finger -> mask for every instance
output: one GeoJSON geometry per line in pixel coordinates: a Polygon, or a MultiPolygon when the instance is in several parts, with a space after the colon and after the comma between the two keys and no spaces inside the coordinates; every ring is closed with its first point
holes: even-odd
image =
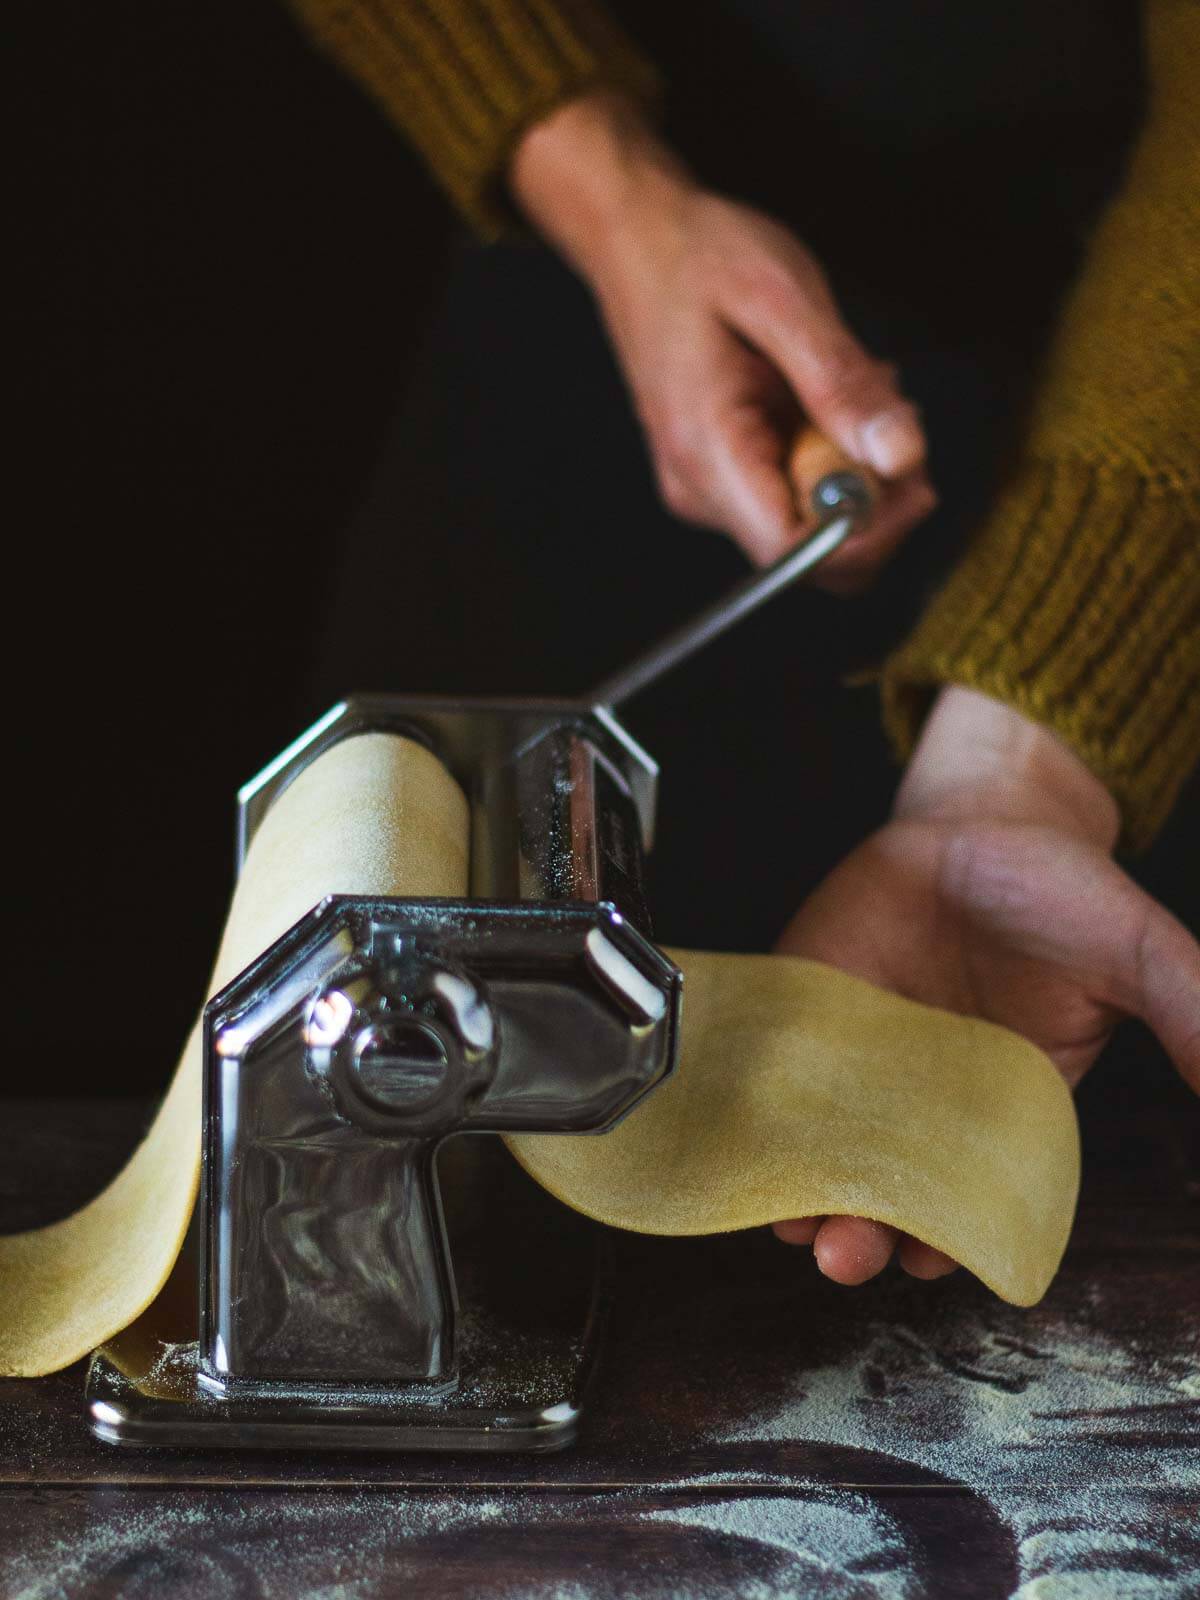
{"type": "Polygon", "coordinates": [[[803,529],[784,469],[784,441],[779,431],[760,404],[747,402],[730,410],[712,426],[708,463],[708,492],[714,508],[714,521],[732,536],[754,563],[765,566],[783,554],[797,539],[803,529]]]}
{"type": "Polygon", "coordinates": [[[898,1258],[903,1269],[913,1277],[924,1280],[933,1280],[957,1271],[958,1265],[950,1256],[911,1236],[905,1236],[899,1244],[898,1258]]]}
{"type": "Polygon", "coordinates": [[[772,1225],[772,1229],[778,1239],[787,1244],[799,1246],[812,1244],[820,1227],[824,1221],[824,1217],[819,1216],[782,1220],[772,1225]]]}
{"type": "Polygon", "coordinates": [[[918,411],[901,393],[892,367],[871,357],[846,326],[823,278],[805,262],[805,270],[780,279],[736,308],[734,321],[781,370],[810,420],[854,459],[869,465],[884,478],[895,479],[915,470],[925,459],[926,445],[918,411]]]}
{"type": "Polygon", "coordinates": [[[1200,944],[1175,918],[1138,888],[1145,920],[1136,950],[1138,1003],[1132,1008],[1155,1033],[1185,1080],[1200,1095],[1200,944]]]}
{"type": "Polygon", "coordinates": [[[648,409],[647,427],[663,499],[674,515],[694,524],[708,527],[732,537],[755,564],[767,564],[782,554],[801,533],[801,523],[784,467],[785,445],[795,434],[797,416],[788,388],[774,367],[727,328],[717,327],[702,351],[686,404],[661,404],[648,409]]]}
{"type": "Polygon", "coordinates": [[[764,566],[780,557],[802,535],[803,528],[784,466],[784,450],[795,425],[781,426],[771,399],[780,382],[760,359],[738,349],[739,377],[745,382],[756,365],[766,369],[762,392],[727,399],[719,413],[696,425],[683,480],[683,495],[671,496],[666,475],[658,474],[668,505],[691,521],[717,529],[734,539],[757,565],[764,566]]]}
{"type": "Polygon", "coordinates": [[[1017,834],[1007,827],[981,827],[954,838],[942,869],[946,891],[970,919],[1005,937],[1018,952],[1072,970],[1100,1002],[1144,1021],[1157,1036],[1183,1077],[1200,1094],[1200,946],[1187,929],[1097,848],[1082,841],[1068,840],[1059,829],[1028,828],[1017,834]]]}
{"type": "Polygon", "coordinates": [[[938,497],[925,472],[919,470],[885,490],[869,522],[814,569],[810,579],[813,586],[834,594],[845,595],[857,593],[870,583],[912,530],[936,509],[938,497]]]}
{"type": "Polygon", "coordinates": [[[831,1216],[820,1226],[814,1242],[814,1254],[820,1269],[825,1276],[845,1285],[858,1285],[877,1275],[890,1260],[899,1236],[897,1229],[876,1221],[845,1216],[831,1216]]]}

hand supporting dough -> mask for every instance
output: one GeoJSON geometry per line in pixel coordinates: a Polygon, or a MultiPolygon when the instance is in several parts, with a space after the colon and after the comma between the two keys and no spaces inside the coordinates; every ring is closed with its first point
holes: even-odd
{"type": "MultiPolygon", "coordinates": [[[[914,1005],[827,967],[793,958],[674,953],[686,976],[683,1051],[679,1071],[615,1130],[604,1136],[519,1136],[508,1141],[518,1158],[548,1189],[578,1209],[618,1226],[669,1235],[724,1231],[807,1213],[845,1212],[889,1221],[955,1256],[1004,1297],[1026,1305],[1044,1294],[1066,1243],[1078,1180],[1078,1141],[1071,1096],[1046,1057],[1003,1029],[914,1005]]],[[[465,799],[445,769],[424,747],[394,735],[365,733],[336,745],[300,774],[270,808],[253,842],[236,893],[209,992],[214,994],[327,894],[460,897],[467,891],[469,821],[465,799]]],[[[177,1256],[194,1204],[199,1175],[201,1043],[196,1026],[152,1128],[122,1171],[87,1207],[50,1227],[0,1239],[0,1375],[36,1376],[68,1365],[128,1325],[158,1293],[177,1256]]]]}
{"type": "Polygon", "coordinates": [[[599,1221],[640,1232],[680,1236],[730,1231],[799,1216],[852,1215],[886,1222],[949,1254],[1010,1302],[1029,1306],[1044,1295],[1066,1247],[1080,1176],[1077,1124],[1069,1088],[1041,1051],[1008,1030],[910,1002],[833,968],[797,957],[668,951],[684,972],[683,1049],[678,1072],[610,1133],[599,1137],[520,1135],[507,1140],[518,1160],[550,1192],[599,1221]]]}

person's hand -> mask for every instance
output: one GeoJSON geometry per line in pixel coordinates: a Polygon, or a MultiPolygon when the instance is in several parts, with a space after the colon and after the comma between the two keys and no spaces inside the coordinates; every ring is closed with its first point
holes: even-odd
{"type": "MultiPolygon", "coordinates": [[[[1007,1026],[1045,1050],[1072,1087],[1082,1078],[1121,1017],[1136,1016],[1150,1025],[1189,1084],[1200,1093],[1200,947],[1183,926],[1117,867],[1110,856],[1120,822],[1110,793],[1057,737],[1008,707],[963,687],[942,690],[899,792],[892,820],[841,863],[808,900],[779,941],[780,950],[828,963],[914,1000],[1007,1026]]],[[[835,1217],[797,1219],[775,1225],[784,1242],[813,1245],[820,1268],[841,1283],[859,1283],[879,1272],[897,1248],[902,1266],[917,1277],[931,1278],[954,1269],[950,1258],[873,1220],[835,1217]]]]}
{"type": "Polygon", "coordinates": [[[523,212],[589,283],[597,299],[643,426],[663,499],[676,516],[731,535],[754,562],[766,564],[796,542],[804,528],[784,467],[787,448],[804,416],[852,458],[873,468],[884,488],[871,522],[815,570],[814,582],[841,593],[860,587],[937,500],[924,469],[925,441],[917,412],[899,391],[895,370],[868,355],[845,325],[819,263],[787,229],[762,214],[704,190],[655,137],[631,104],[613,94],[594,93],[569,102],[524,134],[509,168],[510,187],[523,212]]]}

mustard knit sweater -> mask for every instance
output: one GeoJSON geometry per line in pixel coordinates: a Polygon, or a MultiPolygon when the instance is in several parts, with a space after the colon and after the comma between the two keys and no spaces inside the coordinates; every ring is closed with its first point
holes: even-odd
{"type": "MultiPolygon", "coordinates": [[[[1144,0],[1151,105],[1121,188],[1101,220],[1045,361],[1019,460],[992,512],[906,642],[883,666],[885,722],[902,753],[909,751],[937,685],[959,682],[1007,702],[1058,732],[1106,784],[1121,806],[1126,844],[1137,848],[1153,837],[1200,752],[1200,3],[1196,0],[1144,0]]],[[[366,87],[418,147],[461,210],[485,236],[501,232],[508,220],[502,183],[509,155],[525,127],[564,100],[596,85],[616,85],[644,97],[656,90],[656,74],[603,10],[582,0],[288,0],[321,44],[366,87]]]]}

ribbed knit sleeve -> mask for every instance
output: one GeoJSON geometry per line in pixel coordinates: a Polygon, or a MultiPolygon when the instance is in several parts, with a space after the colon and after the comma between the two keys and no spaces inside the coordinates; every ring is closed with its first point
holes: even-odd
{"type": "Polygon", "coordinates": [[[460,210],[484,237],[496,236],[515,222],[502,182],[509,157],[522,131],[565,100],[597,86],[623,88],[645,102],[658,97],[657,73],[603,9],[581,0],[285,0],[320,45],[377,100],[385,112],[415,144],[460,210]]]}
{"type": "Polygon", "coordinates": [[[959,682],[1004,701],[1058,732],[1107,785],[1121,806],[1126,844],[1138,848],[1156,832],[1200,751],[1200,7],[1195,0],[1150,0],[1146,7],[1151,106],[1123,185],[1101,222],[1059,323],[1016,472],[963,559],[883,672],[885,720],[902,753],[909,753],[937,685],[959,682]]]}

